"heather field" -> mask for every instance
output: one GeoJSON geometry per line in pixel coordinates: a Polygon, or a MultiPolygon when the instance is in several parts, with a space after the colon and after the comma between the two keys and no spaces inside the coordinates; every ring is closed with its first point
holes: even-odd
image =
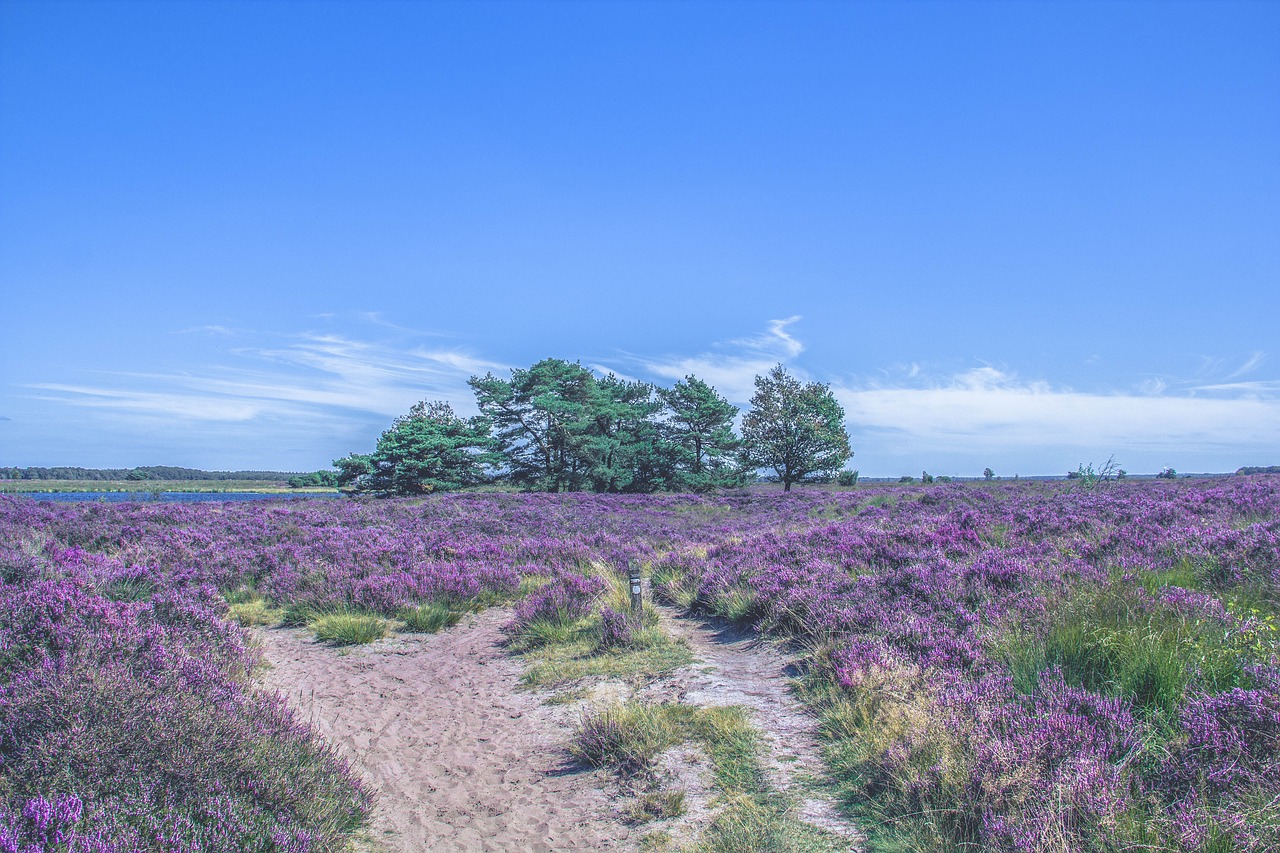
{"type": "MultiPolygon", "coordinates": [[[[629,565],[640,564],[656,597],[682,612],[703,614],[786,639],[802,674],[793,687],[817,720],[829,781],[844,809],[866,830],[868,849],[1040,851],[1268,851],[1280,846],[1280,477],[1263,475],[1210,481],[956,484],[694,497],[461,493],[425,499],[176,504],[56,504],[0,497],[0,851],[340,851],[366,826],[374,802],[359,773],[280,697],[261,689],[249,625],[307,626],[335,647],[408,631],[447,631],[465,613],[510,606],[510,654],[521,654],[531,683],[555,686],[609,668],[662,671],[684,662],[654,617],[637,626],[620,613],[619,583],[629,565]]],[[[824,837],[782,830],[769,788],[757,778],[733,779],[732,768],[749,765],[754,741],[732,709],[631,702],[584,718],[570,755],[637,779],[662,749],[682,739],[705,743],[715,763],[720,815],[691,846],[704,850],[818,850],[824,837]],[[651,750],[626,749],[648,732],[651,750]]]]}

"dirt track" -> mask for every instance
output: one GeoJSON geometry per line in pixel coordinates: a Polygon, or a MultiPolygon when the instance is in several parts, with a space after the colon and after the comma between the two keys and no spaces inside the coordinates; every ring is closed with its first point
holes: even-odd
{"type": "Polygon", "coordinates": [[[493,610],[465,618],[461,624],[437,635],[400,635],[371,645],[341,650],[314,642],[307,631],[278,629],[255,630],[270,666],[264,682],[287,696],[299,712],[348,757],[379,794],[371,833],[377,846],[388,851],[519,851],[630,850],[631,829],[615,819],[601,779],[566,766],[563,747],[576,713],[543,705],[537,695],[517,690],[522,665],[500,648],[505,611],[493,610]]]}

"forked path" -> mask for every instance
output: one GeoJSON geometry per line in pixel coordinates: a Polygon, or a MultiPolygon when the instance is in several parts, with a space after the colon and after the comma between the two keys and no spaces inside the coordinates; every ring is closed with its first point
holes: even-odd
{"type": "Polygon", "coordinates": [[[310,720],[330,743],[334,743],[378,794],[371,831],[376,848],[388,851],[524,851],[528,852],[630,849],[630,830],[612,816],[610,803],[599,778],[567,768],[565,748],[573,719],[572,712],[543,705],[537,695],[518,689],[522,663],[503,651],[501,626],[510,615],[498,609],[467,617],[460,625],[435,635],[404,635],[344,651],[315,642],[305,630],[255,630],[270,666],[263,679],[286,696],[304,720],[310,720]]]}
{"type": "Polygon", "coordinates": [[[859,848],[864,836],[856,826],[837,810],[833,799],[804,782],[825,777],[817,733],[817,721],[791,692],[790,685],[794,672],[789,658],[776,645],[760,640],[755,633],[715,620],[680,615],[674,607],[659,606],[662,624],[674,636],[687,641],[697,661],[653,686],[665,697],[700,706],[743,706],[750,712],[753,724],[762,732],[766,755],[766,768],[774,787],[795,797],[801,819],[847,840],[851,851],[859,848]]]}

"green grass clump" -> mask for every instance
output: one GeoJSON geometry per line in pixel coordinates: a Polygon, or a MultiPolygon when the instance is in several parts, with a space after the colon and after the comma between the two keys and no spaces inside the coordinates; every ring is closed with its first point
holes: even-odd
{"type": "MultiPolygon", "coordinates": [[[[531,687],[555,687],[593,676],[616,678],[650,678],[692,662],[692,654],[686,644],[667,635],[660,626],[657,610],[646,604],[626,645],[610,645],[602,642],[602,617],[599,610],[578,618],[568,619],[536,618],[525,624],[511,642],[512,649],[523,654],[527,664],[521,683],[531,687]]],[[[630,594],[627,580],[611,570],[598,568],[608,583],[597,605],[626,614],[630,614],[630,594]]]]}
{"type": "Polygon", "coordinates": [[[359,613],[329,613],[316,618],[309,624],[317,639],[339,645],[366,644],[384,638],[390,629],[387,620],[371,615],[359,613]]]}
{"type": "Polygon", "coordinates": [[[679,703],[648,704],[627,702],[598,710],[584,717],[571,748],[572,754],[585,764],[614,769],[628,775],[650,772],[658,754],[679,744],[691,741],[697,742],[711,758],[715,782],[722,790],[757,793],[766,789],[758,755],[758,735],[741,707],[700,707],[679,703]]]}
{"type": "Polygon", "coordinates": [[[282,610],[278,608],[270,608],[262,598],[230,604],[227,615],[239,624],[246,627],[275,625],[280,623],[282,619],[282,610]]]}
{"type": "Polygon", "coordinates": [[[600,710],[585,717],[570,748],[571,754],[581,762],[590,766],[611,768],[625,775],[634,775],[651,772],[654,761],[659,754],[681,742],[681,733],[674,717],[672,705],[646,705],[638,703],[627,703],[600,710]]]}
{"type": "MultiPolygon", "coordinates": [[[[685,610],[692,609],[698,600],[698,589],[689,580],[690,574],[685,568],[672,561],[664,561],[653,567],[651,578],[651,583],[656,595],[685,610]]],[[[695,554],[691,556],[705,558],[705,551],[701,555],[695,554]]]]}
{"type": "Polygon", "coordinates": [[[315,607],[309,603],[301,601],[293,601],[284,606],[281,617],[281,624],[286,627],[304,627],[323,614],[315,607]]]}
{"type": "Polygon", "coordinates": [[[404,623],[401,630],[410,632],[433,633],[456,624],[461,618],[461,613],[451,610],[446,604],[438,602],[428,602],[417,607],[403,610],[399,615],[399,619],[404,623]]]}
{"type": "Polygon", "coordinates": [[[643,793],[625,807],[623,814],[628,823],[641,824],[656,820],[663,820],[678,817],[685,813],[685,793],[682,789],[672,791],[651,791],[643,793]]]}
{"type": "MultiPolygon", "coordinates": [[[[1059,612],[1040,637],[1014,636],[1001,649],[1009,663],[1016,687],[1029,695],[1036,689],[1040,675],[1047,669],[1059,667],[1068,683],[1093,691],[1125,698],[1140,712],[1173,718],[1192,684],[1209,692],[1252,686],[1246,675],[1249,655],[1235,643],[1219,618],[1184,614],[1169,606],[1139,597],[1140,589],[1119,582],[1084,592],[1059,612]]],[[[1182,580],[1186,568],[1175,567],[1168,576],[1182,580]]]]}
{"type": "Polygon", "coordinates": [[[686,643],[672,638],[655,626],[636,631],[630,646],[614,649],[601,649],[599,641],[599,616],[581,619],[569,624],[539,626],[534,622],[520,649],[525,652],[527,667],[521,682],[530,687],[554,687],[592,676],[623,678],[647,678],[671,671],[692,661],[692,655],[686,643]]]}
{"type": "MultiPolygon", "coordinates": [[[[695,742],[711,760],[713,783],[722,796],[719,812],[694,848],[697,853],[749,853],[753,851],[774,851],[778,853],[827,853],[848,848],[839,839],[800,820],[791,811],[791,800],[770,787],[761,763],[758,733],[741,707],[699,707],[678,703],[651,705],[629,702],[595,711],[585,717],[570,750],[584,764],[612,769],[628,778],[652,776],[657,757],[668,749],[686,742],[695,742]]],[[[634,820],[675,816],[668,811],[685,807],[683,792],[650,792],[639,797],[625,812],[634,820]]]]}
{"type": "Polygon", "coordinates": [[[102,589],[102,595],[109,600],[117,602],[142,601],[150,599],[155,590],[154,584],[145,578],[127,578],[118,578],[106,584],[102,589]]]}

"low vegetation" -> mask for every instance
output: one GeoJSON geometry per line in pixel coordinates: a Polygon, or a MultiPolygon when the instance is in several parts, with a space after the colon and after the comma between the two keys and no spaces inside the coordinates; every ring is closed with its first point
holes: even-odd
{"type": "Polygon", "coordinates": [[[572,684],[590,677],[638,679],[650,678],[672,670],[693,660],[687,645],[671,638],[659,628],[656,612],[648,604],[638,618],[630,612],[629,590],[623,577],[606,566],[596,564],[591,575],[566,572],[541,586],[518,605],[513,620],[507,627],[512,649],[523,654],[527,662],[523,681],[527,686],[549,688],[572,684]]]}
{"type": "MultiPolygon", "coordinates": [[[[1002,481],[716,496],[461,494],[410,501],[310,501],[178,506],[147,502],[56,506],[0,495],[0,837],[22,848],[69,831],[126,849],[232,849],[314,851],[338,851],[365,817],[369,799],[349,771],[283,704],[252,686],[254,663],[240,624],[311,625],[339,614],[376,632],[438,626],[473,607],[513,602],[510,644],[529,661],[530,681],[578,698],[594,679],[647,677],[687,662],[690,651],[657,631],[651,613],[632,620],[624,578],[629,564],[648,565],[656,593],[677,604],[797,639],[810,647],[803,695],[821,717],[827,759],[847,806],[864,817],[875,845],[925,850],[1264,852],[1280,846],[1280,479],[1259,474],[1211,481],[1115,479],[1052,484],[1002,481]]],[[[612,709],[580,743],[583,758],[642,780],[655,757],[678,741],[705,752],[714,768],[718,812],[699,843],[705,850],[804,850],[813,837],[761,779],[751,737],[727,711],[662,704],[612,709]]],[[[654,814],[649,846],[661,847],[673,798],[636,801],[634,819],[654,814]]]]}
{"type": "Polygon", "coordinates": [[[371,643],[387,636],[390,626],[388,621],[379,617],[361,613],[328,613],[315,618],[308,624],[317,639],[337,645],[354,645],[371,643]]]}
{"type": "MultiPolygon", "coordinates": [[[[595,710],[584,717],[572,746],[572,753],[585,765],[610,769],[634,784],[658,785],[655,768],[661,754],[686,742],[696,745],[709,759],[718,808],[712,821],[693,846],[698,853],[748,853],[761,850],[782,853],[827,853],[844,847],[836,839],[794,817],[792,801],[771,787],[761,766],[759,736],[743,709],[735,707],[697,707],[680,703],[646,704],[630,702],[595,710]]],[[[644,790],[627,806],[627,812],[636,822],[677,816],[685,798],[682,790],[644,790]]]]}

